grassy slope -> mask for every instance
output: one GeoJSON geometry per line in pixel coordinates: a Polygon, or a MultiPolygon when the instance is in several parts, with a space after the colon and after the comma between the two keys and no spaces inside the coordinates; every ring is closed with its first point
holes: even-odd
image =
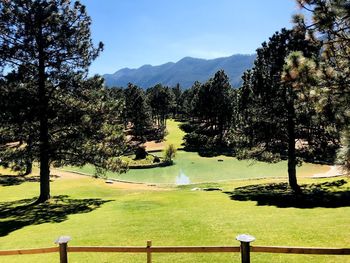
{"type": "Polygon", "coordinates": [[[165,149],[168,145],[172,144],[177,148],[182,148],[183,146],[183,138],[185,134],[178,126],[182,123],[176,121],[172,119],[168,119],[167,122],[167,134],[163,141],[159,143],[154,142],[154,141],[146,143],[147,152],[148,151],[161,151],[165,149]]]}
{"type": "MultiPolygon", "coordinates": [[[[269,245],[337,247],[349,247],[350,241],[348,234],[350,207],[301,209],[295,208],[279,208],[272,206],[257,206],[256,202],[248,201],[242,202],[230,200],[223,192],[193,192],[186,187],[165,191],[123,190],[106,184],[101,180],[85,177],[80,178],[58,179],[52,183],[52,195],[66,194],[73,199],[98,198],[111,201],[104,204],[99,208],[87,213],[68,215],[65,221],[58,223],[34,224],[20,228],[0,238],[0,249],[7,249],[51,246],[54,239],[60,235],[70,235],[74,238],[69,244],[74,245],[145,245],[146,240],[152,240],[154,245],[236,245],[235,236],[240,233],[250,233],[257,238],[256,245],[269,245]]],[[[166,254],[153,256],[154,262],[239,262],[239,254],[166,254]]],[[[350,257],[328,256],[312,256],[265,254],[252,254],[252,262],[350,262],[350,257]]],[[[100,254],[78,253],[69,255],[72,262],[145,262],[145,255],[100,254]]],[[[37,196],[38,183],[29,182],[14,186],[0,186],[0,199],[2,203],[37,196]]],[[[58,254],[0,257],[0,262],[12,263],[17,262],[58,262],[58,254]]],[[[238,181],[220,185],[229,191],[235,187],[247,184],[258,183],[255,181],[238,181]]],[[[8,215],[0,219],[0,228],[9,220],[17,219],[8,215]]],[[[258,182],[270,182],[271,180],[259,180],[258,182]]],[[[350,187],[349,181],[346,187],[350,187]]]]}
{"type": "Polygon", "coordinates": [[[167,130],[168,134],[165,138],[165,145],[168,145],[173,144],[176,148],[180,148],[184,147],[182,145],[184,141],[183,138],[185,134],[185,132],[180,129],[179,126],[181,123],[182,122],[178,122],[172,119],[168,119],[170,120],[167,120],[167,130]]]}

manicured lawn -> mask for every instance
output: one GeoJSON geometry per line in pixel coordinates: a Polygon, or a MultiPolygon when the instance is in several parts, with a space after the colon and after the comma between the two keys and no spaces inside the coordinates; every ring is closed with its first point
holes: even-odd
{"type": "MultiPolygon", "coordinates": [[[[154,246],[203,246],[238,245],[235,236],[244,232],[256,236],[256,245],[308,246],[315,247],[350,247],[350,241],[348,233],[350,213],[350,202],[343,197],[349,196],[350,183],[348,178],[318,179],[302,178],[305,176],[328,171],[328,166],[305,164],[298,169],[299,183],[318,184],[329,182],[314,190],[323,201],[307,207],[291,205],[288,198],[284,199],[277,194],[258,196],[250,195],[247,201],[240,201],[232,194],[221,192],[191,191],[195,187],[219,187],[231,192],[238,187],[260,184],[249,189],[257,194],[261,184],[274,183],[278,190],[281,182],[285,182],[287,177],[286,161],[277,164],[253,163],[223,156],[209,158],[201,157],[196,153],[178,151],[174,165],[169,167],[137,170],[133,170],[121,175],[108,173],[108,177],[129,181],[153,183],[160,185],[151,187],[135,185],[122,186],[106,184],[103,180],[85,176],[70,175],[53,179],[51,186],[53,198],[49,203],[35,207],[26,207],[38,194],[39,184],[35,180],[25,181],[2,169],[0,174],[0,250],[22,248],[50,247],[59,235],[69,235],[73,238],[69,245],[94,246],[144,246],[147,240],[152,240],[154,246]],[[192,185],[175,187],[176,178],[180,173],[188,178],[192,185]],[[255,179],[264,176],[268,179],[255,179]],[[339,204],[333,202],[339,199],[339,204]]],[[[239,254],[215,254],[153,254],[153,262],[240,262],[239,254]]],[[[315,256],[271,254],[252,254],[252,262],[350,262],[350,256],[315,256]]],[[[95,253],[72,253],[68,255],[71,262],[145,262],[145,255],[131,254],[95,253]]],[[[58,262],[58,255],[54,253],[45,255],[29,255],[0,257],[0,262],[12,263],[23,262],[58,262]]],[[[169,120],[166,143],[181,147],[183,134],[178,127],[179,123],[169,120]]],[[[82,168],[70,167],[66,169],[93,174],[93,166],[86,166],[82,168]]],[[[312,196],[306,196],[305,202],[313,200],[312,196]]],[[[271,189],[262,185],[262,190],[271,189]]],[[[37,166],[33,172],[38,173],[37,166]]]]}
{"type": "MultiPolygon", "coordinates": [[[[172,166],[138,170],[129,170],[126,174],[107,173],[108,177],[122,180],[135,182],[175,184],[181,172],[188,177],[191,183],[214,182],[236,179],[245,179],[267,177],[287,177],[287,165],[286,161],[275,164],[271,164],[260,162],[240,161],[235,158],[223,156],[209,158],[200,156],[196,153],[192,152],[178,151],[176,157],[172,166]]],[[[329,166],[310,164],[305,163],[303,166],[297,168],[299,176],[310,176],[314,174],[326,172],[329,168],[329,166]]],[[[94,174],[94,167],[89,165],[81,168],[75,167],[70,167],[64,168],[67,170],[77,171],[89,174],[94,174]]]]}
{"type": "MultiPolygon", "coordinates": [[[[271,205],[259,205],[254,201],[232,201],[227,194],[219,192],[191,191],[189,186],[177,188],[165,189],[149,188],[152,190],[134,189],[121,189],[111,185],[105,184],[103,180],[86,177],[56,178],[52,183],[52,196],[67,195],[55,199],[48,205],[37,208],[18,208],[19,201],[37,196],[39,184],[33,181],[11,186],[0,186],[0,249],[8,249],[52,246],[54,239],[61,235],[69,235],[73,238],[69,245],[114,245],[118,246],[135,245],[145,245],[146,240],[152,240],[155,246],[177,245],[192,246],[239,245],[234,236],[241,233],[250,233],[258,239],[253,244],[260,245],[310,246],[317,247],[350,247],[349,230],[350,206],[333,208],[317,207],[304,209],[291,207],[281,208],[271,205]]],[[[239,262],[239,254],[171,254],[153,255],[153,262],[239,262]]],[[[266,254],[252,254],[252,262],[350,262],[350,256],[322,256],[266,254]]],[[[145,255],[126,255],[120,254],[70,253],[70,262],[145,262],[145,255]]],[[[14,256],[0,257],[0,262],[12,263],[17,262],[58,262],[58,254],[29,256],[14,256]]],[[[276,182],[272,179],[255,181],[235,181],[217,185],[229,191],[236,187],[259,183],[276,182]]],[[[301,179],[301,183],[317,183],[339,180],[339,178],[324,180],[301,179]]],[[[350,190],[349,179],[343,178],[348,182],[335,190],[350,190]]]]}
{"type": "Polygon", "coordinates": [[[146,144],[147,151],[161,151],[165,149],[168,145],[172,144],[177,148],[182,148],[183,146],[183,138],[185,134],[178,126],[182,123],[176,121],[172,119],[168,119],[167,122],[167,134],[162,142],[156,142],[154,141],[146,143],[146,144]]]}
{"type": "Polygon", "coordinates": [[[182,122],[178,122],[172,119],[168,119],[170,120],[167,120],[167,128],[168,134],[165,138],[165,145],[169,145],[172,144],[177,148],[181,148],[184,146],[182,145],[184,141],[183,138],[185,134],[185,132],[180,129],[179,126],[181,123],[182,122]]]}

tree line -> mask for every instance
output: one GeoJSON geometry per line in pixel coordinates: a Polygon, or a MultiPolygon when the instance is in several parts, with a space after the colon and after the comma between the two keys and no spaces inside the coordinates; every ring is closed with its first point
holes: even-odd
{"type": "Polygon", "coordinates": [[[160,84],[144,90],[131,83],[124,89],[106,89],[100,76],[88,77],[88,67],[104,48],[102,42],[96,46],[92,43],[90,30],[91,20],[82,4],[68,0],[0,0],[0,164],[30,174],[32,163],[38,162],[40,167],[40,195],[37,202],[43,202],[50,198],[50,166],[94,164],[100,174],[105,170],[124,171],[125,167],[118,157],[130,148],[128,136],[137,142],[164,137],[167,118],[174,117],[184,121],[182,128],[186,131],[185,148],[211,154],[226,153],[241,158],[247,158],[271,162],[287,159],[290,185],[295,192],[300,192],[296,176],[296,168],[303,160],[333,162],[336,156],[346,168],[350,170],[350,120],[350,79],[350,6],[347,0],[297,0],[300,7],[311,13],[312,23],[299,14],[294,17],[294,26],[291,30],[281,29],[259,47],[253,68],[244,73],[242,87],[234,89],[224,71],[219,71],[205,83],[195,82],[189,90],[182,90],[180,86],[166,88],[160,84]]]}
{"type": "Polygon", "coordinates": [[[244,72],[242,88],[234,89],[230,86],[228,78],[223,71],[219,71],[205,83],[195,82],[191,88],[182,92],[178,97],[177,106],[180,110],[176,116],[188,122],[182,126],[187,133],[185,137],[185,147],[198,150],[211,154],[226,152],[240,158],[276,162],[283,159],[288,160],[288,171],[290,187],[296,192],[300,191],[297,181],[296,168],[303,161],[330,163],[339,162],[349,169],[350,145],[349,131],[350,103],[349,98],[350,18],[349,14],[350,6],[348,1],[299,0],[298,5],[312,14],[312,24],[301,15],[294,16],[294,27],[290,30],[282,29],[272,36],[257,49],[257,55],[253,68],[244,72]]]}

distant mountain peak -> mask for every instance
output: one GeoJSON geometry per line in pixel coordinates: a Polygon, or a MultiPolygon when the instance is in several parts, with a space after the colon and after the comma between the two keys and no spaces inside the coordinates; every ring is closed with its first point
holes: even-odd
{"type": "Polygon", "coordinates": [[[190,57],[191,56],[187,56],[183,58],[178,61],[177,63],[182,61],[195,60],[203,60],[205,59],[190,57]]]}
{"type": "Polygon", "coordinates": [[[189,57],[185,57],[175,63],[171,62],[156,66],[154,66],[147,64],[136,69],[124,68],[119,70],[113,74],[107,74],[103,75],[107,87],[126,87],[129,82],[137,85],[143,88],[148,88],[160,83],[166,86],[175,86],[178,82],[182,88],[188,88],[192,86],[195,81],[205,82],[215,74],[219,70],[223,69],[230,78],[231,85],[238,87],[241,83],[241,77],[244,71],[252,67],[256,56],[255,54],[249,55],[237,54],[229,57],[225,57],[213,59],[205,59],[189,57]]]}

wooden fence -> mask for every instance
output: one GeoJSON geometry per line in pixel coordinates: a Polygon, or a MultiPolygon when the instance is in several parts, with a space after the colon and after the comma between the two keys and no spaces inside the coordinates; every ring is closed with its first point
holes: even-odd
{"type": "Polygon", "coordinates": [[[147,256],[147,263],[152,263],[152,253],[230,253],[241,252],[241,263],[250,263],[250,252],[269,253],[280,253],[303,254],[326,255],[350,255],[350,248],[317,248],[295,247],[273,246],[252,246],[249,244],[255,240],[255,238],[249,235],[243,235],[236,236],[236,240],[240,241],[240,246],[195,246],[191,247],[187,246],[179,247],[181,246],[173,247],[152,246],[152,241],[147,241],[146,246],[124,247],[115,247],[107,246],[103,247],[87,246],[67,246],[71,238],[67,236],[63,236],[59,238],[55,242],[58,246],[46,248],[9,250],[5,251],[0,251],[0,256],[13,255],[35,254],[54,253],[59,253],[60,263],[68,263],[68,253],[79,252],[92,252],[96,253],[100,252],[127,253],[145,253],[147,256]]]}

